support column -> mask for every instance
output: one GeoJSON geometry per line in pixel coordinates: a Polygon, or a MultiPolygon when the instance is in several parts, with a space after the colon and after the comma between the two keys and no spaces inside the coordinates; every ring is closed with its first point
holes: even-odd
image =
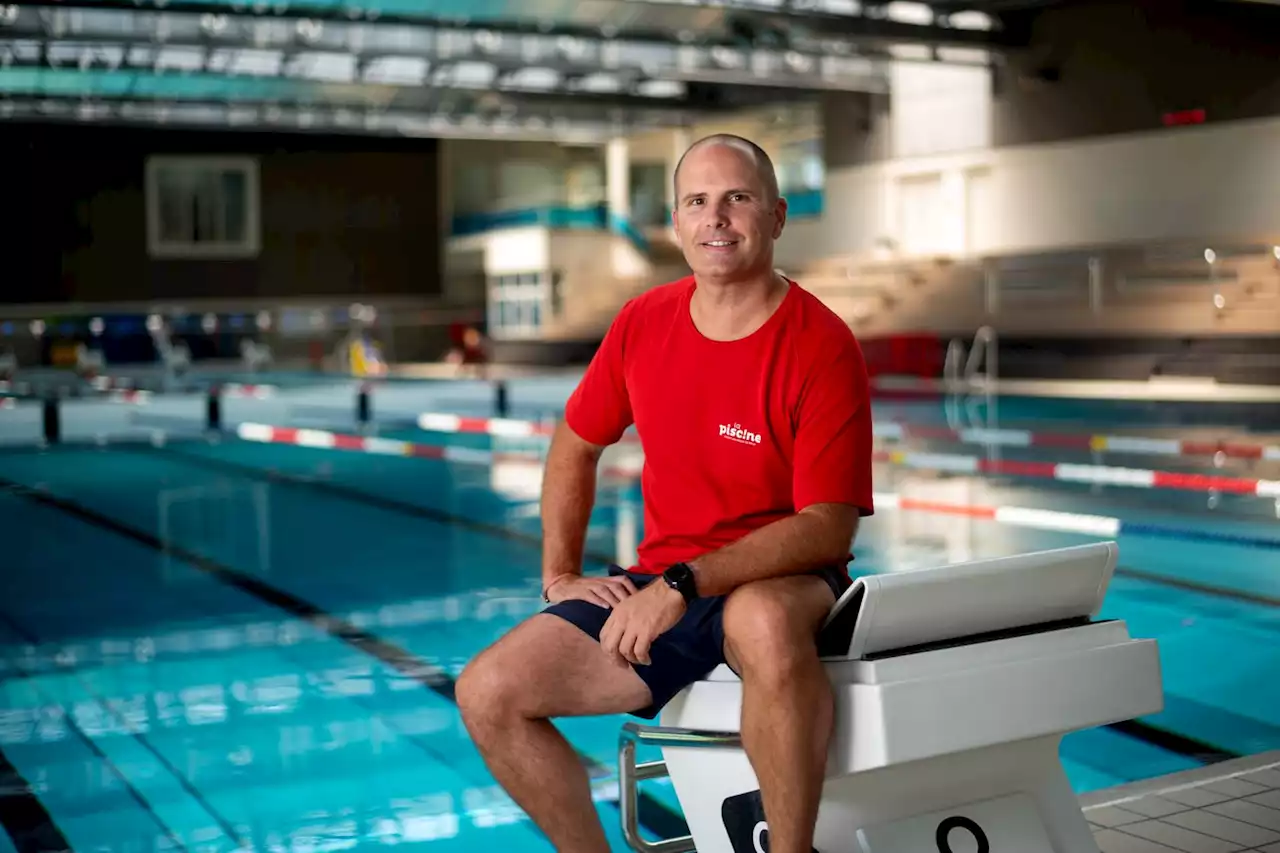
{"type": "Polygon", "coordinates": [[[669,222],[669,215],[675,204],[675,195],[673,182],[675,169],[683,154],[694,141],[692,131],[688,128],[677,128],[672,131],[672,141],[669,155],[668,168],[668,179],[666,183],[665,193],[666,207],[669,222]]]}
{"type": "Polygon", "coordinates": [[[619,223],[629,220],[630,214],[630,168],[629,145],[625,138],[613,138],[606,145],[606,200],[610,228],[616,228],[619,223]]]}

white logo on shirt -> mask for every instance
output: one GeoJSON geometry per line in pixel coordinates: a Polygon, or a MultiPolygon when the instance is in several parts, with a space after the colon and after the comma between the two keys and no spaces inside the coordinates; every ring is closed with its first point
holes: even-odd
{"type": "Polygon", "coordinates": [[[735,423],[731,426],[726,424],[719,425],[719,435],[738,442],[750,445],[757,445],[761,444],[761,436],[748,430],[743,429],[740,424],[735,423]]]}

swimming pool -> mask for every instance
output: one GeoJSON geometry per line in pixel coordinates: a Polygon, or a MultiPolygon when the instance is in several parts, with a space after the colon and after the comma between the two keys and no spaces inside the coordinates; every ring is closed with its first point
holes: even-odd
{"type": "MultiPolygon", "coordinates": [[[[537,464],[541,439],[423,430],[413,424],[421,411],[493,414],[492,387],[475,383],[398,383],[375,394],[373,411],[379,437],[460,450],[452,460],[201,436],[202,400],[197,396],[122,407],[87,400],[63,414],[70,443],[39,450],[15,440],[0,452],[0,525],[9,546],[0,611],[3,657],[0,738],[7,797],[5,824],[15,846],[96,850],[344,850],[419,843],[440,850],[550,850],[550,845],[496,787],[460,726],[451,684],[468,658],[538,608],[537,464]],[[118,433],[138,440],[98,445],[93,440],[118,433]]],[[[1167,697],[1165,712],[1137,723],[1069,735],[1061,748],[1072,785],[1083,792],[1280,746],[1280,542],[1274,501],[1250,495],[1211,493],[931,470],[898,461],[877,462],[876,485],[883,506],[858,535],[856,572],[881,572],[1096,540],[1096,534],[1018,522],[1050,516],[978,512],[973,508],[1009,507],[1120,520],[1121,563],[1102,615],[1126,619],[1135,635],[1159,638],[1167,697]]],[[[925,454],[1152,468],[1243,477],[1275,477],[1273,460],[1104,453],[1085,448],[967,445],[940,435],[930,439],[885,439],[883,447],[925,454]]],[[[338,382],[227,403],[224,419],[357,433],[351,384],[338,382]]],[[[1064,431],[1178,432],[1176,408],[1148,421],[1124,407],[1001,404],[1002,427],[1064,431]]],[[[640,494],[626,477],[603,481],[588,537],[593,570],[630,553],[641,530],[640,494]]],[[[562,721],[562,727],[597,778],[598,811],[620,851],[614,765],[620,718],[562,721]]],[[[514,417],[555,415],[567,387],[564,378],[511,385],[514,417]]],[[[650,781],[641,817],[651,838],[680,832],[680,815],[668,786],[650,781]]],[[[946,424],[950,416],[941,401],[882,401],[875,406],[877,423],[946,424]]],[[[26,410],[0,411],[0,435],[25,430],[26,410]]],[[[1196,409],[1197,434],[1237,423],[1196,409]]]]}

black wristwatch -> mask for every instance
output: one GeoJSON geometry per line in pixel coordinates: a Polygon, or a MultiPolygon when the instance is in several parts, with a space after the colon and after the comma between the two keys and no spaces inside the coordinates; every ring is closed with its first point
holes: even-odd
{"type": "Polygon", "coordinates": [[[662,577],[665,583],[670,587],[680,592],[688,604],[698,597],[696,586],[696,580],[692,568],[687,564],[682,562],[674,564],[665,570],[662,577]]]}

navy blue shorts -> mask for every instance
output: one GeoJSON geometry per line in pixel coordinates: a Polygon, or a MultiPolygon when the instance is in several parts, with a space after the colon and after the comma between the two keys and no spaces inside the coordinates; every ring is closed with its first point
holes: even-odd
{"type": "MultiPolygon", "coordinates": [[[[718,666],[725,663],[722,616],[726,595],[694,599],[679,622],[651,643],[649,655],[651,664],[631,666],[650,689],[652,701],[649,706],[632,711],[632,715],[647,719],[654,719],[663,707],[684,688],[702,679],[718,666]]],[[[612,610],[590,602],[574,599],[553,604],[541,611],[562,617],[598,641],[602,630],[612,610]]],[[[852,582],[844,568],[827,568],[810,573],[824,579],[830,586],[837,600],[852,582]]],[[[609,576],[627,575],[639,590],[662,576],[627,572],[616,565],[609,568],[609,576]]]]}

